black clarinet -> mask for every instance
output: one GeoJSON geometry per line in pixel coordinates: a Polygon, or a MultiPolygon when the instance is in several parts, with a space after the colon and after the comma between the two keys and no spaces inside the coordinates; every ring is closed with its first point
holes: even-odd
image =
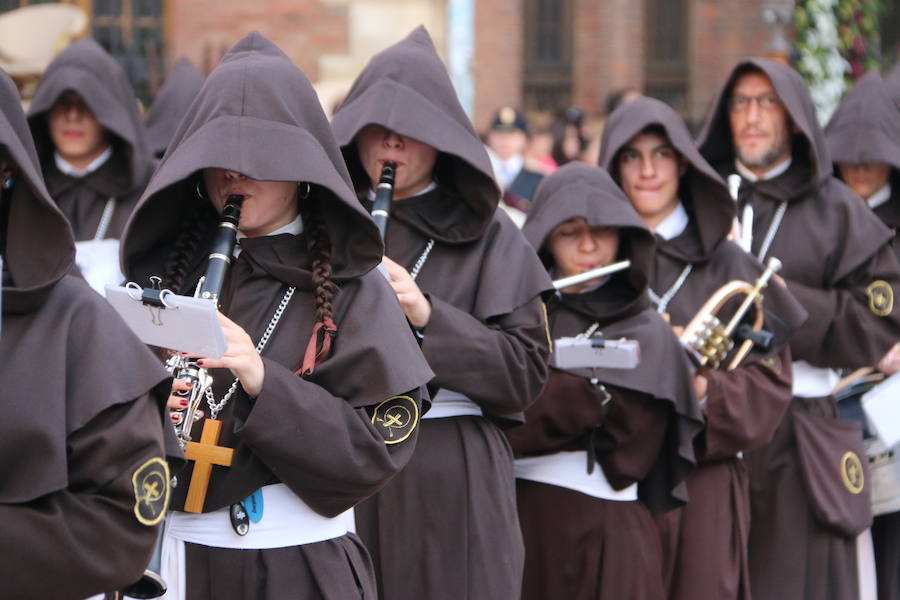
{"type": "MultiPolygon", "coordinates": [[[[195,297],[209,299],[217,304],[233,255],[244,196],[235,194],[229,196],[223,208],[220,221],[213,240],[206,272],[198,284],[195,297]]],[[[207,390],[212,384],[212,378],[204,368],[198,366],[195,359],[187,358],[175,353],[167,362],[166,366],[175,378],[192,383],[190,391],[173,392],[174,395],[188,397],[188,407],[184,410],[181,423],[175,428],[177,436],[183,448],[191,438],[190,434],[194,419],[194,415],[207,390]]],[[[125,596],[144,599],[156,598],[166,593],[168,587],[159,575],[162,545],[162,530],[161,528],[157,544],[149,565],[141,579],[114,594],[113,598],[117,600],[125,596]]]]}
{"type": "Polygon", "coordinates": [[[382,240],[385,239],[387,226],[391,208],[393,193],[393,189],[396,172],[396,163],[388,161],[386,161],[383,166],[375,192],[375,198],[372,208],[371,215],[379,230],[382,240]]]}
{"type": "Polygon", "coordinates": [[[195,296],[206,299],[211,299],[217,303],[228,270],[232,261],[244,195],[233,194],[229,196],[224,206],[209,256],[209,261],[205,275],[201,280],[199,290],[195,296]]]}

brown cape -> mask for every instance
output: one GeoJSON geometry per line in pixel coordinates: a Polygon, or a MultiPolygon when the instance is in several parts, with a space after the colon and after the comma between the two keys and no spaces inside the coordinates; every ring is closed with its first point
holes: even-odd
{"type": "MultiPolygon", "coordinates": [[[[235,448],[232,468],[214,467],[204,511],[211,511],[242,500],[261,486],[281,481],[319,514],[334,517],[375,492],[402,468],[413,452],[418,427],[401,443],[389,444],[373,423],[374,407],[395,395],[408,395],[420,406],[425,384],[432,376],[387,282],[374,268],[380,260],[382,247],[377,228],[357,202],[339,151],[311,84],[280,49],[255,31],[238,43],[208,77],[127,226],[121,254],[128,278],[146,285],[148,275],[163,275],[182,221],[192,214],[201,233],[218,220],[208,200],[195,194],[200,170],[210,167],[228,168],[257,180],[310,182],[311,191],[300,203],[314,203],[330,238],[333,278],[339,289],[333,303],[337,331],[330,356],[307,377],[296,376],[315,320],[313,289],[305,236],[281,235],[243,239],[220,298],[220,309],[258,341],[288,285],[297,290],[263,353],[266,374],[262,392],[254,400],[239,390],[219,417],[224,423],[220,444],[235,448]]],[[[369,595],[375,589],[368,558],[352,534],[291,549],[232,552],[192,545],[188,551],[188,589],[202,590],[208,581],[230,581],[231,574],[267,565],[253,580],[260,598],[279,597],[293,587],[309,590],[307,597],[342,597],[359,583],[369,595]]],[[[202,237],[187,270],[184,289],[192,289],[205,269],[209,236],[202,237]]],[[[234,378],[228,370],[213,370],[215,397],[221,400],[234,378]]],[[[191,470],[185,472],[172,505],[181,509],[191,470]]],[[[216,598],[242,598],[241,586],[227,586],[228,590],[209,592],[216,598]]],[[[195,438],[203,423],[194,425],[195,438]]]]}
{"type": "Polygon", "coordinates": [[[203,84],[204,76],[187,58],[181,58],[177,62],[161,87],[148,111],[145,119],[147,140],[151,153],[159,159],[163,156],[181,121],[203,84]]]}
{"type": "Polygon", "coordinates": [[[368,123],[378,124],[435,147],[440,152],[434,172],[438,187],[429,193],[395,202],[386,240],[386,255],[410,270],[431,238],[436,242],[416,281],[432,304],[432,316],[425,329],[422,349],[436,376],[429,386],[433,393],[444,387],[465,395],[481,407],[487,418],[471,416],[424,420],[416,454],[405,470],[374,498],[357,509],[357,528],[373,554],[383,597],[396,599],[446,596],[458,598],[513,598],[521,588],[522,544],[515,511],[512,457],[507,443],[497,426],[521,422],[523,410],[536,398],[547,376],[548,343],[541,295],[551,287],[548,277],[530,247],[509,219],[497,210],[499,193],[493,181],[488,155],[460,106],[447,73],[425,29],[419,27],[404,40],[373,57],[354,84],[332,123],[358,192],[372,187],[357,158],[354,137],[368,123]],[[408,516],[401,527],[396,526],[397,513],[408,516]],[[409,571],[409,557],[416,559],[417,568],[409,571]]]}
{"type": "MultiPolygon", "coordinates": [[[[748,69],[756,69],[768,75],[795,128],[791,167],[784,173],[769,180],[741,184],[740,203],[751,202],[755,210],[753,253],[758,253],[778,207],[786,202],[784,218],[768,254],[784,261],[782,274],[790,290],[811,316],[791,340],[791,354],[816,366],[839,368],[874,364],[900,336],[899,311],[889,299],[900,289],[900,269],[890,247],[891,233],[832,173],[832,165],[809,93],[801,77],[789,67],[766,59],[751,58],[738,63],[722,90],[698,139],[702,154],[723,174],[735,171],[727,100],[735,80],[748,69]]],[[[747,455],[751,487],[752,526],[750,537],[750,568],[753,591],[756,598],[855,598],[857,582],[854,540],[831,529],[813,516],[820,504],[806,487],[797,444],[811,441],[794,435],[794,422],[818,415],[836,428],[834,400],[828,397],[820,399],[795,399],[770,444],[747,455]]],[[[833,476],[821,482],[835,497],[848,494],[835,469],[833,476]]],[[[840,438],[829,437],[836,452],[844,447],[840,438]]]]}
{"type": "Polygon", "coordinates": [[[116,208],[105,237],[118,239],[153,169],[153,161],[146,143],[144,127],[138,112],[136,97],[123,68],[93,39],[85,38],[71,44],[51,62],[41,79],[28,111],[28,119],[48,189],[73,229],[76,241],[94,239],[107,199],[116,198],[116,208]],[[61,173],[56,167],[53,155],[54,147],[47,124],[47,115],[61,94],[71,89],[81,97],[110,136],[113,149],[113,156],[96,171],[80,178],[61,173]]]}
{"type": "MultiPolygon", "coordinates": [[[[704,371],[709,383],[705,406],[706,428],[697,445],[700,468],[688,478],[689,505],[659,519],[663,531],[671,598],[748,598],[747,537],[749,514],[745,469],[737,454],[766,443],[771,438],[791,398],[790,360],[787,345],[788,338],[806,318],[806,313],[783,287],[773,283],[764,292],[765,327],[776,335],[775,345],[768,353],[755,348],[734,371],[704,371]]],[[[679,183],[679,197],[691,218],[685,231],[671,240],[659,239],[650,286],[660,297],[666,294],[688,263],[694,267],[666,309],[673,325],[685,326],[719,287],[734,279],[754,283],[762,271],[758,262],[726,239],[734,214],[734,205],[721,179],[696,150],[683,122],[670,107],[656,100],[642,97],[614,111],[604,130],[600,161],[616,175],[619,150],[648,125],[660,125],[673,146],[687,162],[687,169],[679,183]]],[[[730,317],[739,300],[732,300],[718,318],[730,317]]]]}
{"type": "Polygon", "coordinates": [[[581,216],[591,227],[614,227],[620,231],[620,249],[616,260],[632,260],[630,269],[610,276],[599,289],[581,294],[560,294],[550,304],[550,332],[553,338],[578,335],[596,322],[606,339],[631,338],[641,343],[641,363],[636,369],[551,370],[550,381],[541,396],[526,412],[526,425],[507,431],[515,455],[524,456],[585,449],[597,459],[607,479],[617,490],[637,482],[639,503],[598,499],[559,487],[527,481],[517,481],[519,514],[526,546],[524,598],[565,597],[594,598],[617,597],[665,598],[661,581],[662,555],[658,534],[648,509],[662,511],[688,502],[685,478],[696,465],[693,443],[703,424],[693,390],[690,365],[670,326],[652,309],[646,295],[647,273],[653,262],[654,240],[611,177],[600,168],[571,162],[543,180],[522,231],[549,268],[554,265],[544,246],[548,236],[561,223],[581,216]],[[613,397],[605,409],[590,379],[595,376],[613,397]]]}
{"type": "Polygon", "coordinates": [[[168,477],[159,477],[159,498],[142,497],[138,482],[152,471],[164,473],[164,426],[177,450],[168,420],[163,418],[163,405],[170,386],[166,372],[112,310],[86,283],[66,274],[75,262],[72,232],[45,188],[36,154],[14,84],[4,72],[0,76],[0,152],[9,156],[17,168],[13,187],[0,196],[0,254],[4,255],[2,330],[0,334],[0,386],[6,413],[0,424],[0,517],[5,525],[0,540],[0,576],[4,581],[4,594],[14,598],[45,597],[78,599],[119,588],[137,579],[143,571],[156,538],[156,527],[147,525],[165,511],[168,477]]]}

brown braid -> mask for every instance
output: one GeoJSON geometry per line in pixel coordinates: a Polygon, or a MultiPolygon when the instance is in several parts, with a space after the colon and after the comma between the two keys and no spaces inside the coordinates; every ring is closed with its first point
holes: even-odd
{"type": "Polygon", "coordinates": [[[171,290],[176,293],[182,293],[182,288],[191,260],[196,252],[201,240],[204,238],[208,225],[202,217],[205,212],[212,207],[207,203],[195,202],[192,208],[188,210],[175,239],[175,243],[167,261],[162,286],[171,290]]]}
{"type": "Polygon", "coordinates": [[[299,375],[310,375],[315,367],[330,355],[332,341],[337,331],[332,318],[333,312],[333,300],[338,291],[338,286],[332,281],[331,248],[331,241],[319,208],[313,196],[301,200],[300,209],[309,253],[312,260],[312,279],[314,286],[314,295],[316,311],[316,320],[299,375]],[[322,343],[318,343],[320,330],[322,334],[322,343]]]}

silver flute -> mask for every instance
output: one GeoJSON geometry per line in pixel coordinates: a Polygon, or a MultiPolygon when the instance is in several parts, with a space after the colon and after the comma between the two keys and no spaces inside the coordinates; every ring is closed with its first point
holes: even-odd
{"type": "Polygon", "coordinates": [[[560,290],[577,285],[615,273],[629,268],[631,264],[630,260],[625,260],[597,268],[578,274],[566,277],[553,281],[554,289],[560,290]]]}

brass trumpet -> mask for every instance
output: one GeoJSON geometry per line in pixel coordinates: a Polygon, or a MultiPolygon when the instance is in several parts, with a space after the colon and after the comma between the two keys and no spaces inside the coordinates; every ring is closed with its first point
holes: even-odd
{"type": "Polygon", "coordinates": [[[772,256],[767,262],[765,270],[754,284],[738,280],[730,281],[717,290],[707,301],[686,327],[680,336],[679,340],[693,351],[693,357],[699,366],[717,369],[734,347],[736,337],[741,343],[725,370],[730,371],[737,367],[755,345],[765,348],[771,345],[774,335],[762,329],[764,319],[762,290],[767,286],[772,276],[782,267],[782,262],[772,256]],[[716,315],[724,306],[739,294],[745,294],[744,300],[725,326],[716,315]],[[741,324],[752,305],[756,309],[752,325],[748,324],[741,324]]]}

